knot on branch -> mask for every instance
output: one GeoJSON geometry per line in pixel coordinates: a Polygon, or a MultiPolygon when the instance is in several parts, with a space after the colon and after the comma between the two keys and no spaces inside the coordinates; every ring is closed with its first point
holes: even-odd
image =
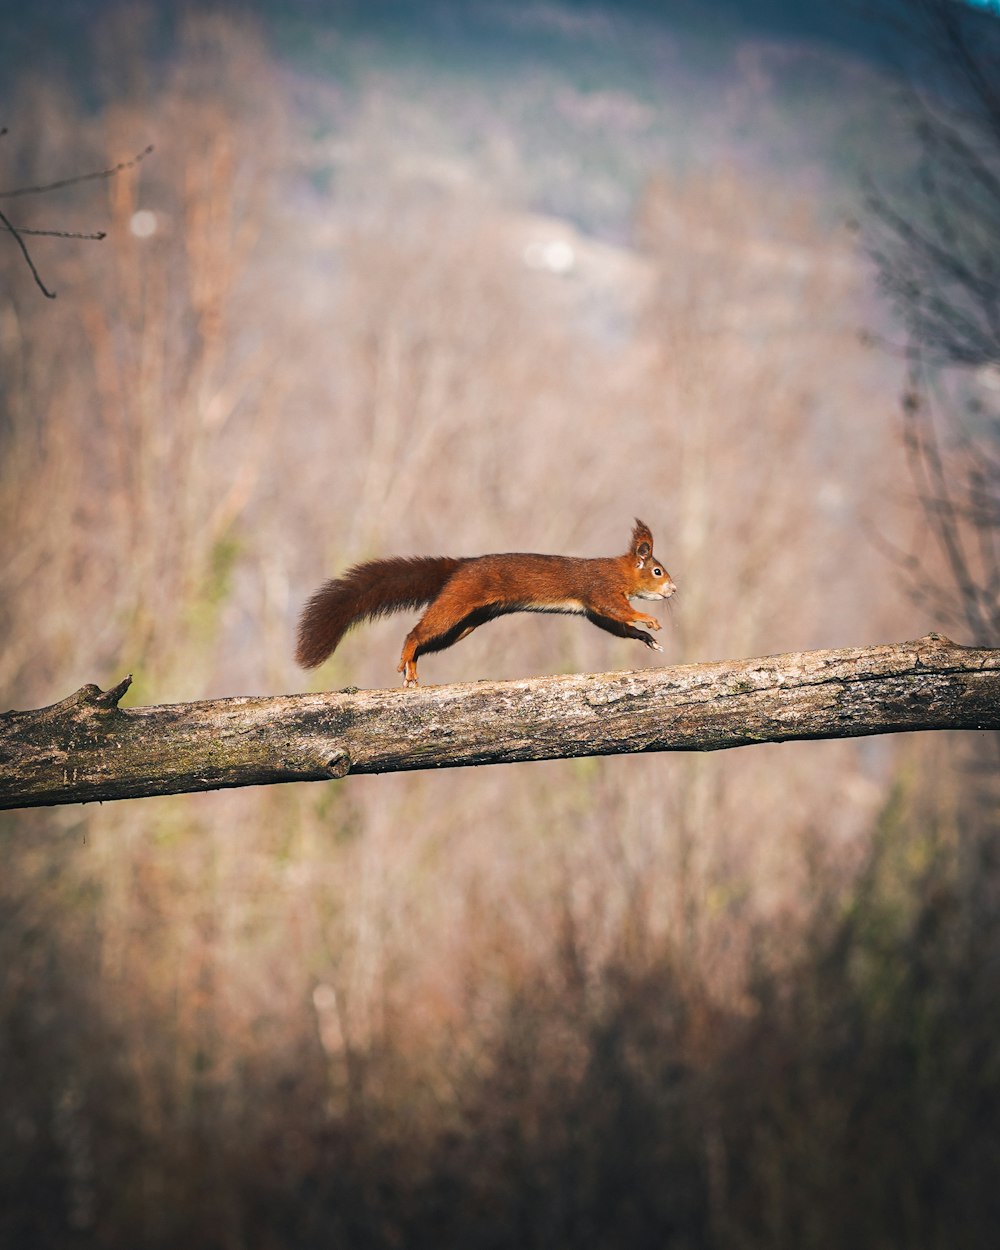
{"type": "Polygon", "coordinates": [[[89,683],[64,699],[40,711],[37,716],[45,720],[52,720],[85,712],[106,713],[116,711],[120,700],[133,682],[132,674],[128,674],[119,683],[103,692],[95,683],[89,683]]]}
{"type": "Polygon", "coordinates": [[[132,674],[127,674],[120,682],[103,692],[96,684],[90,683],[84,686],[59,704],[53,705],[53,709],[70,710],[74,708],[92,707],[101,710],[115,709],[121,699],[132,683],[133,679],[132,674]]]}
{"type": "Polygon", "coordinates": [[[0,715],[0,722],[12,725],[26,720],[36,724],[44,724],[87,712],[106,713],[116,711],[118,703],[133,682],[131,673],[111,688],[103,692],[96,684],[90,683],[58,702],[40,709],[28,711],[10,710],[0,715]]]}
{"type": "Polygon", "coordinates": [[[324,767],[329,779],[341,779],[349,774],[351,767],[351,758],[345,750],[337,749],[324,761],[324,767]]]}

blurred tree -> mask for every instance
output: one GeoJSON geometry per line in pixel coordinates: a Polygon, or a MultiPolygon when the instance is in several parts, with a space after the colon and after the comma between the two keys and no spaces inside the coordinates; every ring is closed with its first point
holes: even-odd
{"type": "Polygon", "coordinates": [[[882,286],[906,329],[909,367],[902,402],[907,453],[923,512],[948,573],[943,582],[930,574],[923,556],[908,561],[918,599],[927,602],[945,622],[962,626],[977,644],[1000,635],[1000,18],[952,0],[910,0],[900,11],[911,49],[908,98],[917,156],[911,182],[899,193],[874,192],[868,197],[868,240],[882,286]]]}

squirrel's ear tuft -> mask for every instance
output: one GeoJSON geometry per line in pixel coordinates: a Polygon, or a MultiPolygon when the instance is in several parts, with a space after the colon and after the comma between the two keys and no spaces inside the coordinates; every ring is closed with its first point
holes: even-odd
{"type": "Polygon", "coordinates": [[[642,563],[652,555],[653,545],[653,537],[648,527],[637,517],[632,536],[631,553],[642,563]]]}

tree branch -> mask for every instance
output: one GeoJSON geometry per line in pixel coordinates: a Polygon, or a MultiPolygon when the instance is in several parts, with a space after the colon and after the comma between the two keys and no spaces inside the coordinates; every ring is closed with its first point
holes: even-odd
{"type": "Polygon", "coordinates": [[[391,690],[243,698],[121,710],[118,705],[132,677],[105,693],[92,684],[49,708],[0,715],[0,808],[54,805],[293,781],[325,780],[353,773],[374,773],[584,756],[679,750],[714,750],[759,743],[942,729],[1000,730],[1000,650],[962,647],[933,633],[918,641],[857,649],[828,650],[652,670],[391,690]]]}

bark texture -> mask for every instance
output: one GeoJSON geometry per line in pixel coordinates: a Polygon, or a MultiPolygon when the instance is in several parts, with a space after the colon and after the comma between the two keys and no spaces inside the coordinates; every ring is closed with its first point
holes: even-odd
{"type": "Polygon", "coordinates": [[[281,782],[327,780],[348,775],[622,753],[718,749],[794,739],[837,738],[920,730],[1000,730],[1000,649],[964,648],[934,633],[917,641],[865,648],[829,650],[647,670],[417,688],[242,698],[127,709],[118,706],[132,678],[105,692],[92,684],[46,709],[0,714],[0,808],[76,803],[281,782]]]}

